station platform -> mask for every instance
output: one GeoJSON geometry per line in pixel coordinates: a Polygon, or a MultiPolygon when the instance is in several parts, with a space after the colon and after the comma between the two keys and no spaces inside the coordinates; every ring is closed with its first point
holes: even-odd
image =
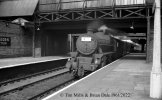
{"type": "Polygon", "coordinates": [[[44,62],[56,60],[67,59],[70,57],[66,56],[48,56],[46,57],[24,57],[14,58],[10,58],[0,59],[0,69],[14,67],[14,66],[18,66],[30,64],[44,62]]]}
{"type": "Polygon", "coordinates": [[[150,81],[150,74],[152,66],[152,64],[147,64],[145,58],[146,60],[146,58],[145,54],[130,54],[126,56],[116,61],[115,61],[108,65],[96,71],[76,82],[58,91],[43,99],[41,100],[156,100],[158,99],[153,99],[149,97],[150,81]]]}

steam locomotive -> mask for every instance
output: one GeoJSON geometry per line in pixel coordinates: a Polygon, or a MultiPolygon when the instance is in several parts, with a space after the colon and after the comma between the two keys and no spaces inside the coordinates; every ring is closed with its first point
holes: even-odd
{"type": "Polygon", "coordinates": [[[66,63],[66,67],[68,67],[70,71],[73,75],[74,77],[78,77],[80,78],[84,76],[86,70],[87,71],[95,71],[95,70],[104,66],[108,63],[116,59],[121,57],[126,54],[130,51],[131,44],[127,43],[115,38],[106,30],[101,28],[97,32],[93,32],[90,28],[86,34],[83,34],[79,36],[76,42],[76,46],[77,50],[75,52],[71,52],[71,59],[66,63]]]}

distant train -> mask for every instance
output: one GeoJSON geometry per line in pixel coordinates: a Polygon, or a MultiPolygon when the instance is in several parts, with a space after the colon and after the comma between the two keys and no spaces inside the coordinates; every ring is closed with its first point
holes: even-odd
{"type": "Polygon", "coordinates": [[[76,42],[76,46],[77,50],[75,52],[71,52],[71,59],[66,63],[66,67],[68,67],[70,71],[74,76],[75,77],[83,77],[85,73],[85,71],[94,71],[97,69],[102,67],[116,59],[121,57],[129,52],[132,45],[132,44],[125,42],[115,38],[108,32],[104,29],[100,28],[97,32],[93,32],[90,28],[86,34],[83,34],[79,36],[76,42]]]}

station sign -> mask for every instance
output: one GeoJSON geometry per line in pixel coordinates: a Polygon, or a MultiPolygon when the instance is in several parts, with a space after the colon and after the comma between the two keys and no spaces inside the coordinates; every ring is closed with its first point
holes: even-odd
{"type": "Polygon", "coordinates": [[[0,36],[0,46],[11,46],[11,38],[10,37],[6,37],[0,36]]]}

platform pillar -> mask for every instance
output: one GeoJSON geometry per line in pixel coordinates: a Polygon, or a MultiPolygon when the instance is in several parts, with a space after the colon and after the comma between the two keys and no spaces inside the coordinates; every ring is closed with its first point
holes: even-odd
{"type": "Polygon", "coordinates": [[[35,29],[33,33],[33,55],[32,53],[33,57],[41,57],[41,30],[37,30],[35,29]]]}
{"type": "Polygon", "coordinates": [[[150,54],[150,17],[148,15],[147,20],[147,34],[146,32],[147,39],[146,46],[147,44],[146,55],[146,62],[148,63],[150,60],[150,56],[149,58],[150,54]]]}
{"type": "Polygon", "coordinates": [[[158,98],[158,99],[162,98],[162,79],[161,64],[161,11],[160,0],[155,0],[156,7],[155,8],[154,23],[154,36],[153,51],[153,62],[151,74],[150,83],[150,97],[154,98],[158,98]]]}
{"type": "Polygon", "coordinates": [[[72,34],[69,34],[70,47],[70,52],[72,52],[72,34]]]}
{"type": "Polygon", "coordinates": [[[35,25],[33,31],[33,32],[32,45],[32,56],[35,57],[35,25]]]}

